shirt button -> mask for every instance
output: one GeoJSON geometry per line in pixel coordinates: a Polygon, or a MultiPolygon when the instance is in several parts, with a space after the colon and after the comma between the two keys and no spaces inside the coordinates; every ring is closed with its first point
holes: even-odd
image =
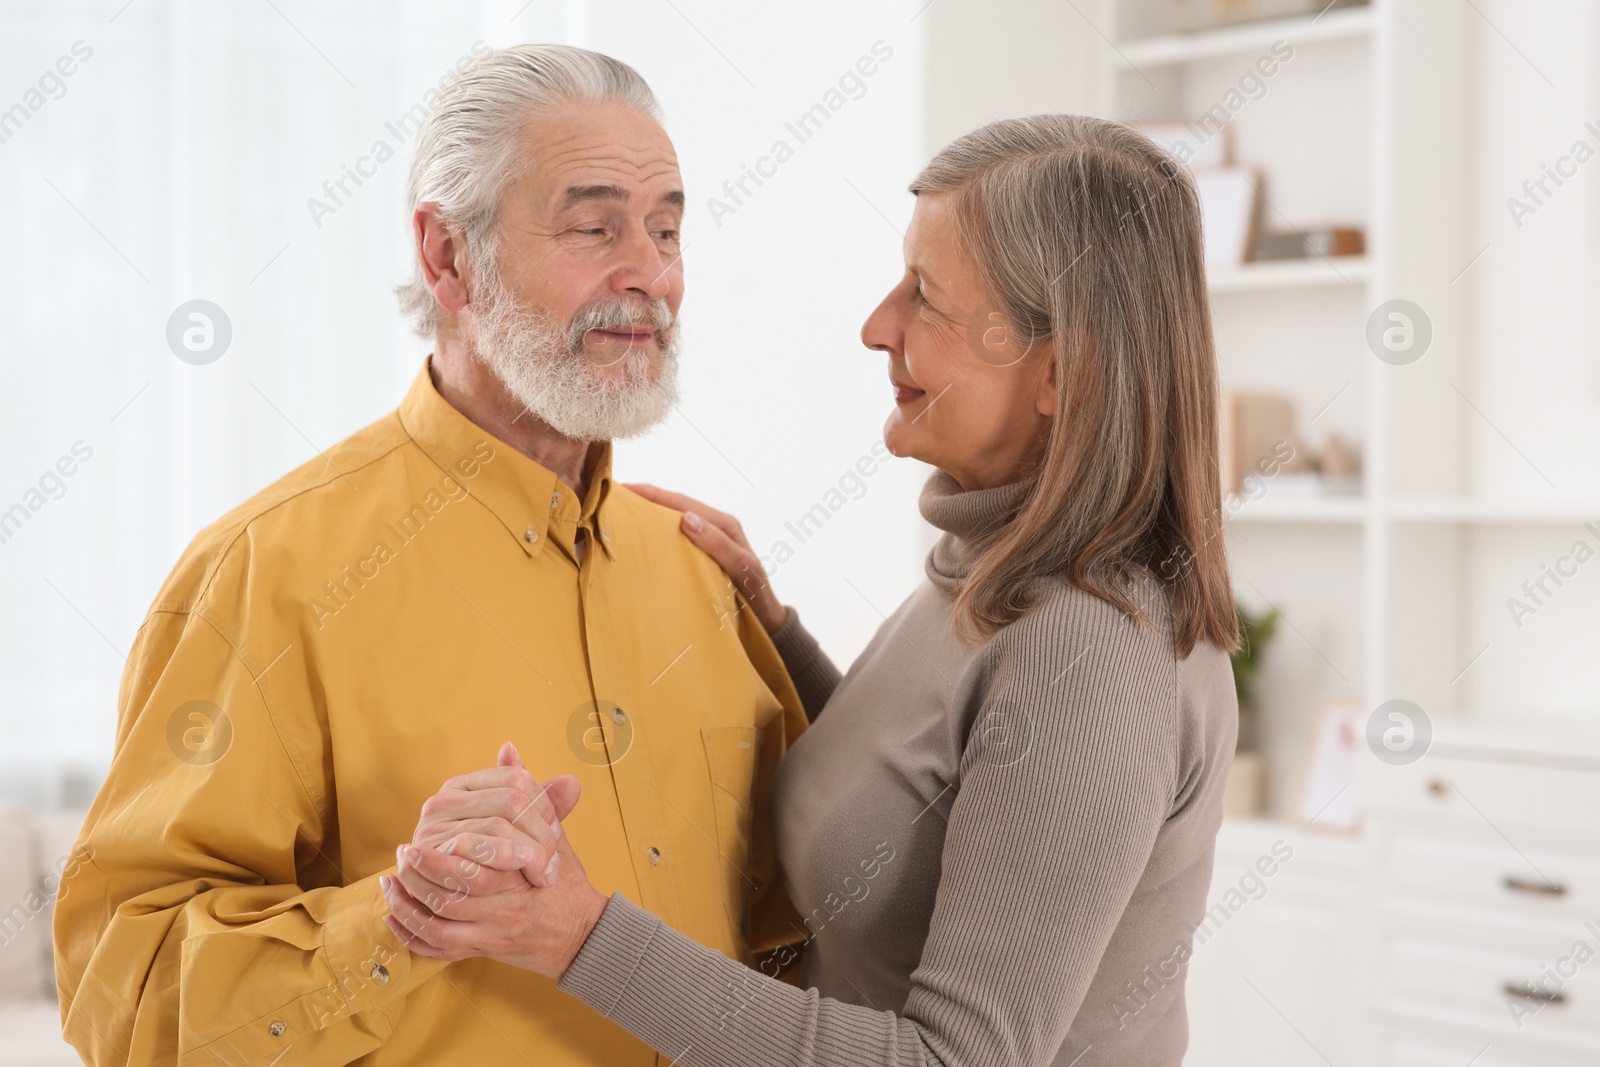
{"type": "Polygon", "coordinates": [[[647,855],[650,861],[654,865],[659,864],[661,857],[659,850],[652,846],[647,849],[647,855]]]}
{"type": "Polygon", "coordinates": [[[380,984],[384,984],[388,982],[390,975],[386,967],[380,964],[376,964],[373,969],[370,976],[373,980],[380,984]]]}
{"type": "Polygon", "coordinates": [[[286,1031],[286,1025],[281,1021],[275,1021],[269,1025],[269,1033],[275,1037],[281,1037],[286,1031]]]}
{"type": "Polygon", "coordinates": [[[551,506],[552,510],[558,508],[561,502],[561,494],[558,492],[553,492],[551,498],[551,506]]]}
{"type": "Polygon", "coordinates": [[[615,722],[620,725],[625,721],[627,717],[625,712],[620,708],[614,708],[613,711],[612,716],[615,722]]]}
{"type": "Polygon", "coordinates": [[[538,535],[531,524],[529,525],[524,534],[525,541],[532,543],[537,541],[538,535]]]}

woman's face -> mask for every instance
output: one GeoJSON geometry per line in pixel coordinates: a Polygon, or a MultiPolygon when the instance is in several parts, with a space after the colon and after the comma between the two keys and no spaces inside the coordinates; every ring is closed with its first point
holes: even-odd
{"type": "Polygon", "coordinates": [[[896,406],[885,424],[885,441],[892,454],[920,459],[950,474],[965,491],[1018,481],[1034,466],[1042,452],[1050,420],[1057,412],[1057,391],[1049,338],[1019,338],[1005,322],[956,233],[950,193],[919,193],[905,238],[905,274],[864,323],[861,339],[868,348],[886,353],[896,406]]]}

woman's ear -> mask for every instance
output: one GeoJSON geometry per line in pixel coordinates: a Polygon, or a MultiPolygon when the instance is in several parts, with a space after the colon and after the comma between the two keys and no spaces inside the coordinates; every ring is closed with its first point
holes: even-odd
{"type": "Polygon", "coordinates": [[[1036,411],[1045,418],[1053,418],[1058,412],[1060,405],[1060,389],[1058,383],[1056,352],[1052,339],[1047,338],[1038,345],[1038,352],[1043,358],[1045,365],[1045,373],[1040,377],[1035,400],[1036,411]]]}

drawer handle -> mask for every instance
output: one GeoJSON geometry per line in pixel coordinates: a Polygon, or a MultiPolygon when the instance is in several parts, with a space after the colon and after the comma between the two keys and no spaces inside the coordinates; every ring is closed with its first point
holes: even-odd
{"type": "Polygon", "coordinates": [[[1567,886],[1558,883],[1530,880],[1511,875],[1506,875],[1503,880],[1503,884],[1506,889],[1515,892],[1539,896],[1556,897],[1564,897],[1567,893],[1567,886]]]}
{"type": "Polygon", "coordinates": [[[1564,1005],[1567,999],[1566,994],[1559,992],[1549,992],[1538,988],[1528,983],[1508,982],[1503,985],[1503,991],[1506,996],[1532,1001],[1542,1004],[1564,1005]]]}

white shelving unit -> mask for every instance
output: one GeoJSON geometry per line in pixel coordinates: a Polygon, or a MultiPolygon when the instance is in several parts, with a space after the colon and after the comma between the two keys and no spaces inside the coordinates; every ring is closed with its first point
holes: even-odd
{"type": "MultiPolygon", "coordinates": [[[[1306,859],[1329,851],[1306,828],[1283,823],[1318,707],[1328,698],[1351,700],[1364,710],[1401,697],[1422,707],[1438,729],[1438,752],[1413,768],[1431,798],[1442,788],[1426,775],[1450,757],[1443,740],[1479,718],[1526,721],[1575,710],[1560,704],[1598,678],[1582,592],[1540,610],[1537,637],[1516,632],[1502,604],[1581,538],[1600,545],[1600,500],[1557,496],[1529,461],[1525,479],[1487,478],[1475,445],[1487,417],[1473,401],[1469,284],[1456,284],[1476,257],[1466,176],[1479,161],[1472,141],[1474,6],[1454,0],[1372,0],[1367,6],[1190,34],[1165,33],[1162,0],[1101,0],[1101,112],[1123,120],[1191,121],[1222,103],[1236,159],[1265,175],[1265,221],[1276,229],[1337,221],[1365,228],[1367,255],[1345,259],[1260,263],[1211,272],[1209,283],[1223,388],[1282,392],[1295,400],[1303,443],[1317,448],[1331,429],[1358,448],[1364,470],[1361,496],[1308,498],[1267,490],[1227,516],[1229,547],[1240,601],[1277,606],[1286,617],[1258,682],[1274,820],[1229,822],[1219,842],[1212,900],[1261,850],[1265,835],[1307,839],[1306,859]],[[1432,343],[1421,359],[1399,366],[1377,358],[1366,343],[1368,317],[1394,298],[1418,304],[1431,322],[1432,343]],[[1230,92],[1277,46],[1277,61],[1259,92],[1230,92]]],[[[1398,861],[1379,850],[1381,832],[1341,841],[1321,860],[1296,868],[1257,911],[1197,960],[1190,977],[1191,1067],[1337,1062],[1413,1067],[1472,1059],[1481,1041],[1457,1060],[1437,1058],[1448,1044],[1405,1011],[1385,1013],[1368,991],[1395,975],[1384,943],[1415,934],[1414,924],[1377,921],[1383,901],[1361,899],[1398,861]]],[[[1487,1054],[1488,1064],[1590,1062],[1521,1052],[1487,1054]]],[[[1479,825],[1485,848],[1499,864],[1519,858],[1501,837],[1479,825]]],[[[1495,813],[1530,786],[1493,790],[1484,785],[1483,805],[1495,813]]],[[[1443,965],[1427,976],[1446,996],[1458,976],[1443,965]]],[[[1454,953],[1465,934],[1447,929],[1434,939],[1454,953]]],[[[1437,872],[1434,896],[1452,891],[1449,872],[1437,872]]]]}
{"type": "MultiPolygon", "coordinates": [[[[1125,68],[1178,65],[1204,59],[1265,51],[1276,41],[1284,38],[1284,27],[1291,22],[1301,23],[1293,31],[1297,42],[1316,42],[1370,37],[1374,24],[1373,9],[1368,6],[1331,11],[1317,19],[1271,20],[1223,27],[1201,33],[1167,34],[1124,39],[1114,49],[1114,62],[1125,68]]],[[[1139,22],[1130,21],[1123,24],[1138,33],[1137,27],[1158,24],[1159,10],[1153,18],[1145,17],[1139,22]]]]}
{"type": "Polygon", "coordinates": [[[1482,539],[1510,529],[1557,544],[1600,516],[1600,500],[1550,499],[1532,470],[1515,498],[1475,496],[1470,444],[1470,368],[1465,357],[1463,290],[1456,282],[1477,251],[1466,246],[1468,135],[1465,114],[1470,6],[1451,0],[1374,0],[1368,5],[1186,34],[1164,32],[1162,0],[1101,0],[1103,113],[1126,120],[1191,120],[1222,105],[1237,162],[1258,167],[1265,177],[1264,223],[1278,229],[1331,221],[1360,224],[1367,232],[1366,256],[1255,263],[1210,272],[1222,386],[1283,392],[1295,401],[1305,446],[1320,447],[1331,430],[1356,445],[1363,458],[1364,484],[1361,498],[1277,498],[1270,489],[1228,517],[1241,599],[1280,607],[1289,622],[1270,653],[1261,682],[1276,811],[1281,812],[1315,711],[1325,697],[1351,699],[1370,709],[1394,697],[1413,701],[1434,718],[1451,719],[1474,713],[1474,687],[1460,678],[1481,648],[1482,599],[1467,603],[1482,539]],[[1366,344],[1367,319],[1381,304],[1398,297],[1423,307],[1432,326],[1432,345],[1418,362],[1398,367],[1377,358],[1366,344]],[[1277,48],[1273,75],[1260,77],[1256,62],[1277,48]],[[1240,93],[1243,78],[1255,71],[1260,90],[1240,93]]]}
{"type": "MultiPolygon", "coordinates": [[[[1163,33],[1161,0],[1105,0],[1104,98],[1113,117],[1134,120],[1191,119],[1223,106],[1236,162],[1259,167],[1264,176],[1263,223],[1279,229],[1325,220],[1360,224],[1367,232],[1367,256],[1256,263],[1212,271],[1209,280],[1223,387],[1283,392],[1295,400],[1305,447],[1319,446],[1321,433],[1336,429],[1364,457],[1364,494],[1357,498],[1286,498],[1267,493],[1229,515],[1230,547],[1242,600],[1279,607],[1288,619],[1260,684],[1276,810],[1285,807],[1286,775],[1317,706],[1326,696],[1353,699],[1372,707],[1392,694],[1396,682],[1395,625],[1386,578],[1394,552],[1388,499],[1393,486],[1392,377],[1363,342],[1366,316],[1405,270],[1426,271],[1434,264],[1401,267],[1399,249],[1420,249],[1445,260],[1431,219],[1404,215],[1398,208],[1406,145],[1396,143],[1402,123],[1389,74],[1404,21],[1400,10],[1384,4],[1185,34],[1163,33]],[[1264,89],[1240,94],[1240,80],[1253,72],[1264,89]],[[1256,63],[1265,56],[1275,73],[1265,78],[1256,63]]],[[[1435,318],[1436,349],[1449,333],[1449,311],[1435,318]]],[[[1448,42],[1432,54],[1436,66],[1449,51],[1448,42]]]]}
{"type": "Polygon", "coordinates": [[[1208,284],[1212,293],[1227,293],[1326,287],[1334,288],[1364,284],[1370,279],[1370,261],[1363,256],[1253,263],[1238,267],[1220,268],[1209,271],[1208,284]]]}

